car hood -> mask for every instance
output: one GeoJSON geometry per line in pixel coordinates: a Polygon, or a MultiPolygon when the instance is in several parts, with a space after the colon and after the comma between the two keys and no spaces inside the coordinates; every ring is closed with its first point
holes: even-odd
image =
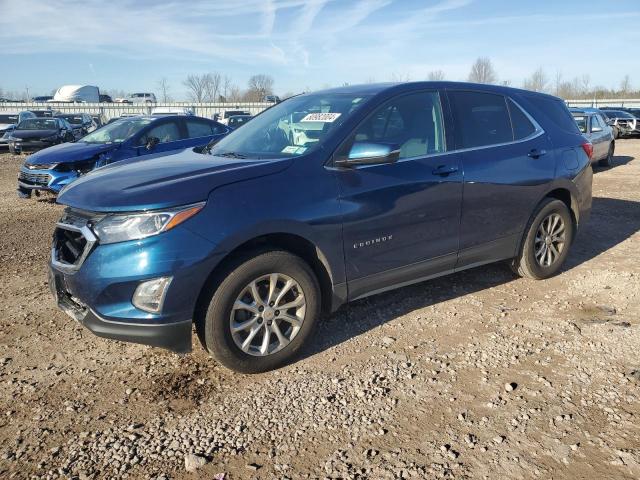
{"type": "Polygon", "coordinates": [[[38,138],[44,138],[51,137],[58,134],[58,130],[52,130],[46,129],[48,130],[14,130],[11,136],[15,138],[20,138],[23,140],[32,140],[38,138]]]}
{"type": "Polygon", "coordinates": [[[95,170],[68,185],[58,197],[58,203],[84,210],[100,212],[134,211],[173,207],[206,200],[211,192],[217,187],[227,184],[278,173],[291,165],[292,159],[270,160],[256,160],[219,157],[196,153],[191,148],[177,153],[153,155],[131,159],[109,165],[95,170]]]}
{"type": "Polygon", "coordinates": [[[102,153],[118,148],[118,144],[93,144],[81,142],[65,143],[50,147],[35,153],[29,156],[26,163],[42,165],[46,164],[69,163],[77,162],[87,160],[96,155],[102,153]]]}

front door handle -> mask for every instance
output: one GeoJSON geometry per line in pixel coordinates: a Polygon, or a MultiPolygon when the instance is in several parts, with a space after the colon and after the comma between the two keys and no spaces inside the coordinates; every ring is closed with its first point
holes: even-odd
{"type": "Polygon", "coordinates": [[[445,176],[454,173],[458,171],[458,166],[456,165],[441,165],[437,167],[432,171],[432,175],[436,175],[445,176]]]}
{"type": "Polygon", "coordinates": [[[536,159],[547,154],[547,151],[543,149],[540,150],[536,149],[532,149],[528,154],[529,157],[535,159],[536,159]]]}

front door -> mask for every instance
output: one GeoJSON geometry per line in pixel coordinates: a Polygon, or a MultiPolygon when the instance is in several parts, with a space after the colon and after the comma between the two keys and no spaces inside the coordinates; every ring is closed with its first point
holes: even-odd
{"type": "Polygon", "coordinates": [[[190,146],[189,140],[183,132],[183,125],[181,124],[180,117],[176,116],[167,118],[155,125],[139,137],[137,151],[138,155],[145,155],[184,149],[190,146]],[[159,141],[153,148],[147,149],[146,146],[150,137],[156,137],[159,141]]]}
{"type": "Polygon", "coordinates": [[[350,299],[450,270],[454,267],[458,246],[458,233],[461,210],[462,178],[458,153],[447,153],[443,110],[439,92],[427,91],[399,96],[383,104],[361,124],[339,152],[347,152],[356,144],[390,144],[399,151],[399,159],[394,163],[359,165],[336,169],[344,215],[343,235],[347,277],[350,299]]]}

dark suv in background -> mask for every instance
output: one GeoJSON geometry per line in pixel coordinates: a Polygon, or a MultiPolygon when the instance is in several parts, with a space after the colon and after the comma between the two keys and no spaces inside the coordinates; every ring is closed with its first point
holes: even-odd
{"type": "Polygon", "coordinates": [[[563,101],[548,95],[504,87],[448,82],[412,83],[353,86],[296,96],[276,105],[204,150],[188,150],[147,161],[134,159],[97,169],[67,186],[57,199],[66,209],[55,230],[50,267],[50,287],[60,307],[99,336],[163,347],[178,352],[190,351],[193,323],[203,345],[220,363],[240,372],[260,372],[283,365],[311,338],[322,312],[331,312],[344,303],[405,285],[497,261],[508,261],[517,274],[541,280],[560,272],[578,228],[588,219],[591,210],[592,146],[581,134],[563,101]]]}

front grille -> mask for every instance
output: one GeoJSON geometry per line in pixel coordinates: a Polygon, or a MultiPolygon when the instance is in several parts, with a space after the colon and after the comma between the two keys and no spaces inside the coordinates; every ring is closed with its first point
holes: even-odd
{"type": "Polygon", "coordinates": [[[50,174],[36,173],[32,173],[20,171],[19,176],[19,180],[25,183],[35,185],[48,185],[51,178],[50,174]]]}
{"type": "Polygon", "coordinates": [[[87,256],[91,251],[97,239],[89,227],[91,216],[86,212],[82,212],[71,209],[67,209],[58,223],[53,236],[52,255],[52,263],[59,269],[71,272],[77,270],[82,264],[87,256]]]}
{"type": "Polygon", "coordinates": [[[84,252],[87,245],[87,240],[81,232],[69,230],[59,226],[55,231],[54,236],[54,249],[56,252],[58,262],[59,261],[73,266],[80,258],[84,252]]]}

